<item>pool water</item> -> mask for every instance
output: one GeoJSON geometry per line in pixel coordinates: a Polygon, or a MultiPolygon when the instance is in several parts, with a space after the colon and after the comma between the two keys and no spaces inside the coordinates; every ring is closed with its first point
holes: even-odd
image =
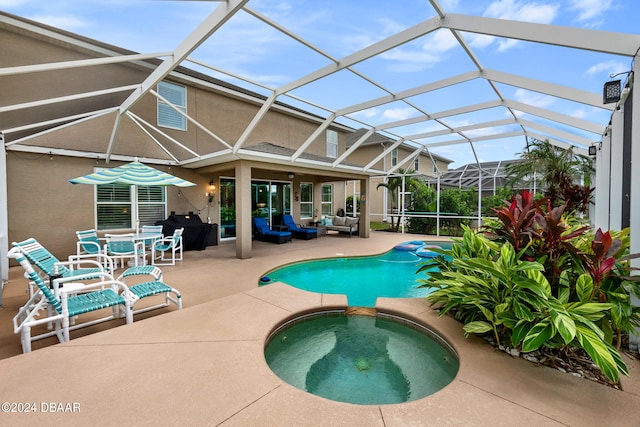
{"type": "Polygon", "coordinates": [[[391,318],[353,315],[346,316],[342,313],[316,314],[289,324],[272,335],[265,348],[265,357],[272,371],[289,384],[313,394],[337,401],[359,404],[387,404],[411,401],[433,394],[450,383],[458,372],[459,364],[456,354],[443,340],[418,325],[409,326],[391,318]]]}
{"type": "Polygon", "coordinates": [[[412,251],[399,251],[393,249],[385,253],[373,256],[351,257],[341,257],[307,261],[290,264],[268,272],[264,277],[268,277],[269,282],[260,281],[260,285],[276,282],[282,282],[307,291],[331,294],[346,294],[349,306],[375,307],[377,297],[402,298],[415,298],[427,296],[433,289],[419,288],[417,280],[427,278],[424,274],[416,275],[417,270],[425,259],[418,256],[412,251]]]}

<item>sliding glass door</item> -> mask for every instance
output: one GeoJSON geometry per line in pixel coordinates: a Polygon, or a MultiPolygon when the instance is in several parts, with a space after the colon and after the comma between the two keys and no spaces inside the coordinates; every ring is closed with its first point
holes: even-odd
{"type": "Polygon", "coordinates": [[[270,225],[278,225],[282,223],[282,214],[291,214],[291,182],[263,181],[252,181],[252,216],[256,217],[265,217],[270,225]]]}
{"type": "Polygon", "coordinates": [[[236,238],[236,208],[235,185],[235,178],[220,178],[220,236],[221,240],[230,240],[236,238]]]}
{"type": "MultiPolygon", "coordinates": [[[[252,216],[265,217],[270,225],[275,225],[282,224],[282,214],[291,214],[291,205],[292,201],[291,192],[292,187],[290,182],[264,181],[252,181],[251,187],[252,199],[252,216]]],[[[220,240],[227,240],[235,239],[236,235],[236,185],[235,178],[228,178],[220,177],[220,240]]]]}

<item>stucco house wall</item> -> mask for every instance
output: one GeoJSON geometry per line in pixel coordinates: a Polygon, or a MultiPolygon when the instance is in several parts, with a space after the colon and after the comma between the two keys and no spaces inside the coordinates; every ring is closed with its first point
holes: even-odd
{"type": "MultiPolygon", "coordinates": [[[[115,112],[19,142],[26,146],[51,147],[53,154],[7,150],[9,242],[35,237],[62,260],[77,249],[75,231],[95,227],[94,187],[69,184],[69,179],[93,172],[96,167],[114,167],[124,163],[125,156],[158,159],[166,157],[166,151],[144,132],[154,133],[144,123],[157,124],[157,97],[147,94],[131,108],[135,121],[127,116],[121,120],[117,138],[111,147],[110,140],[114,126],[115,112]],[[104,155],[110,148],[113,158],[106,164],[104,155]]],[[[65,94],[88,92],[141,83],[151,71],[142,64],[119,63],[41,73],[23,73],[2,77],[3,94],[2,105],[13,105],[26,96],[34,101],[61,96],[65,94]]],[[[234,92],[227,83],[217,87],[214,82],[196,79],[191,72],[183,74],[178,72],[168,76],[165,80],[187,86],[187,113],[230,145],[235,144],[259,109],[259,99],[245,91],[234,92]]],[[[0,30],[0,52],[7,66],[15,66],[95,58],[95,51],[33,34],[10,31],[4,28],[0,30]]],[[[248,138],[243,148],[250,149],[253,145],[265,142],[295,151],[316,130],[322,119],[311,114],[277,105],[268,112],[248,138]]],[[[237,159],[211,168],[190,169],[169,164],[176,162],[154,163],[149,165],[196,183],[194,188],[167,188],[167,212],[187,213],[195,210],[206,221],[206,194],[209,181],[231,175],[237,159]]],[[[32,117],[26,117],[18,111],[3,115],[3,127],[15,127],[88,111],[118,106],[131,91],[87,97],[79,101],[44,104],[36,109],[32,117]]],[[[252,162],[253,178],[262,179],[273,177],[288,180],[286,172],[290,169],[297,174],[292,181],[296,192],[301,181],[314,182],[316,199],[319,203],[321,183],[334,181],[334,206],[344,206],[344,191],[342,179],[360,179],[363,175],[331,173],[252,162]]],[[[189,121],[185,131],[159,127],[161,131],[197,153],[214,153],[228,148],[189,121]]],[[[326,132],[322,132],[304,152],[319,156],[326,156],[326,132]]],[[[338,134],[338,154],[344,152],[349,129],[343,126],[331,126],[338,134]]],[[[193,157],[187,151],[173,145],[172,151],[180,157],[193,157]]],[[[219,219],[217,200],[209,211],[213,222],[219,219]]],[[[172,144],[158,135],[153,135],[164,144],[172,144]]],[[[293,212],[299,214],[299,207],[294,200],[293,212]]],[[[86,42],[79,37],[72,39],[80,44],[86,42]]],[[[14,134],[11,138],[18,139],[22,135],[14,134]]]]}

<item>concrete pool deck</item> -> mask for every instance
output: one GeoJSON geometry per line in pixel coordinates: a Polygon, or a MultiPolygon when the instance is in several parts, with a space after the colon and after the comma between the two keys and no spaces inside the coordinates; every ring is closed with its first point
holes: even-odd
{"type": "Polygon", "coordinates": [[[330,401],[301,391],[280,380],[267,366],[262,352],[265,339],[275,325],[294,314],[322,307],[343,307],[346,303],[344,296],[308,293],[279,283],[257,288],[259,275],[274,267],[295,260],[342,254],[346,256],[379,253],[390,249],[394,244],[417,237],[390,233],[373,233],[370,239],[329,236],[279,245],[255,242],[252,259],[236,260],[233,245],[223,245],[200,252],[187,252],[179,266],[164,268],[166,281],[183,293],[185,310],[164,309],[128,326],[103,325],[99,332],[80,337],[77,332],[69,343],[36,342],[32,354],[19,354],[19,338],[11,333],[11,320],[27,286],[20,270],[12,267],[10,284],[5,289],[4,309],[0,311],[0,336],[4,360],[0,360],[0,402],[34,403],[37,413],[0,413],[2,425],[29,425],[42,422],[70,425],[116,425],[329,426],[468,426],[603,426],[638,426],[640,406],[639,361],[625,357],[632,376],[623,379],[623,392],[545,367],[540,367],[497,351],[477,338],[464,339],[460,324],[447,317],[441,318],[421,299],[380,299],[376,308],[415,319],[431,327],[450,342],[460,356],[460,371],[452,383],[441,391],[420,400],[402,404],[361,406],[330,401]],[[73,410],[79,406],[79,412],[52,413],[52,408],[73,410]]]}

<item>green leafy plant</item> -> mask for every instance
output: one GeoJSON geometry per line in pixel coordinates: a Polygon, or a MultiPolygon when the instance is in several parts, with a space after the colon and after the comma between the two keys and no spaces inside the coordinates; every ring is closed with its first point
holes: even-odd
{"type": "Polygon", "coordinates": [[[442,252],[443,256],[423,265],[419,271],[430,274],[422,283],[436,290],[427,299],[441,308],[441,315],[449,313],[464,324],[464,334],[491,334],[499,345],[505,343],[525,353],[544,347],[565,354],[576,348],[584,350],[610,381],[617,382],[620,373],[627,374],[627,369],[618,352],[624,335],[632,332],[634,327],[640,325],[640,308],[631,305],[630,294],[640,295],[639,276],[631,276],[629,260],[638,256],[629,254],[628,230],[617,232],[592,231],[566,212],[567,203],[553,207],[548,199],[535,200],[530,193],[523,192],[502,208],[494,210],[498,218],[486,227],[482,235],[465,227],[462,239],[456,240],[451,250],[442,252]]]}
{"type": "Polygon", "coordinates": [[[564,149],[553,145],[547,140],[540,140],[529,138],[527,150],[520,154],[521,161],[507,166],[507,172],[512,183],[519,182],[537,174],[542,177],[542,183],[545,188],[544,193],[554,207],[566,203],[568,212],[586,212],[591,201],[593,189],[589,188],[588,179],[593,170],[592,160],[587,157],[574,153],[572,148],[564,149]],[[585,185],[580,185],[573,183],[580,178],[585,178],[585,185]]]}
{"type": "Polygon", "coordinates": [[[583,349],[610,380],[616,382],[620,374],[628,374],[627,368],[616,349],[606,340],[605,334],[597,324],[614,307],[610,303],[572,302],[554,297],[551,292],[551,286],[543,273],[544,269],[540,262],[519,260],[511,243],[500,245],[465,227],[462,240],[457,240],[451,250],[443,251],[444,256],[422,266],[419,271],[428,271],[430,277],[421,280],[422,286],[436,288],[427,298],[429,302],[440,307],[440,316],[450,313],[464,324],[463,328],[465,335],[491,333],[498,345],[509,345],[523,352],[535,351],[543,346],[554,348],[569,346],[583,349]]]}
{"type": "MultiPolygon", "coordinates": [[[[418,180],[412,176],[415,172],[413,169],[406,170],[399,168],[397,172],[398,175],[389,177],[385,183],[379,183],[376,187],[376,189],[385,188],[388,190],[391,207],[392,212],[397,211],[398,207],[398,199],[399,191],[402,190],[403,178],[404,175],[404,181],[405,189],[410,190],[417,186],[418,180]]],[[[399,218],[395,224],[394,221],[394,217],[391,215],[391,230],[397,232],[400,224],[399,218]]]]}
{"type": "MultiPolygon", "coordinates": [[[[349,214],[353,213],[353,203],[354,197],[352,196],[348,196],[346,200],[346,212],[349,214]]],[[[356,197],[356,213],[360,213],[360,209],[361,201],[360,197],[356,197]]]]}

